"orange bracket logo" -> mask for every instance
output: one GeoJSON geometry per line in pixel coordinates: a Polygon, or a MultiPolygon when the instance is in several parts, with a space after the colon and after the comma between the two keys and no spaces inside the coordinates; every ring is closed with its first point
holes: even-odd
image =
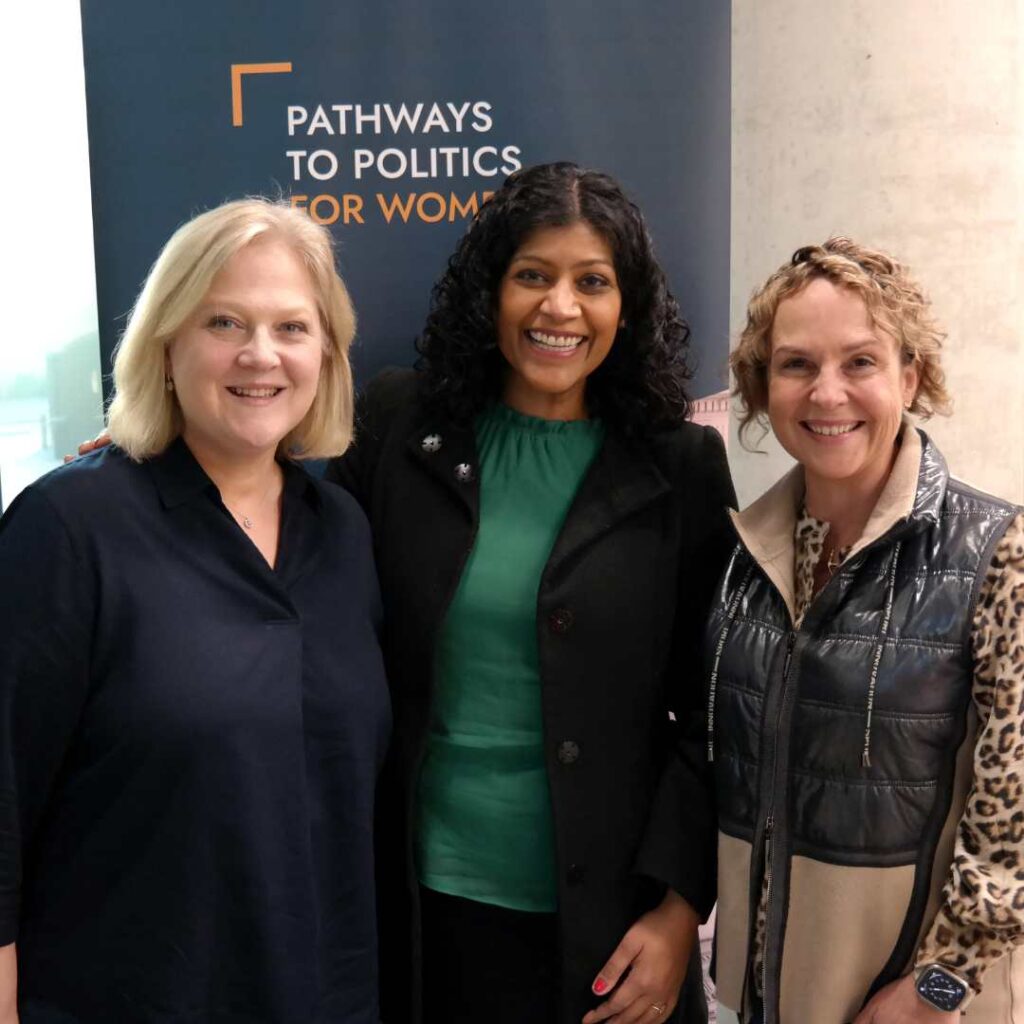
{"type": "Polygon", "coordinates": [[[243,125],[242,88],[242,76],[249,74],[290,73],[292,69],[291,61],[281,63],[267,63],[231,64],[232,124],[236,127],[243,125]]]}

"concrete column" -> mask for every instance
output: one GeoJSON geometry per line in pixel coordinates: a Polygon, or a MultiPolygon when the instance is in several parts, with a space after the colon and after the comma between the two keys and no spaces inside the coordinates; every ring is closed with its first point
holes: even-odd
{"type": "MultiPolygon", "coordinates": [[[[955,403],[954,415],[924,424],[946,456],[955,475],[998,495],[1024,502],[1024,0],[733,0],[732,135],[731,330],[735,341],[751,290],[800,245],[821,241],[835,232],[892,252],[908,264],[934,300],[935,311],[949,333],[943,360],[955,403]]],[[[747,454],[736,441],[734,420],[729,453],[741,503],[749,503],[786,469],[790,461],[769,438],[762,446],[767,455],[747,454]]]]}

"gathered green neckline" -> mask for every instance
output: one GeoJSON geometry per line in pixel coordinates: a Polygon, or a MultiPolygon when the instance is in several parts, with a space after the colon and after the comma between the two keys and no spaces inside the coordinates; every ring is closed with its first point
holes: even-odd
{"type": "Polygon", "coordinates": [[[538,417],[522,413],[502,403],[495,403],[483,412],[481,418],[485,421],[490,421],[533,433],[559,433],[576,432],[584,434],[601,431],[603,427],[602,421],[598,419],[557,420],[538,417]]]}

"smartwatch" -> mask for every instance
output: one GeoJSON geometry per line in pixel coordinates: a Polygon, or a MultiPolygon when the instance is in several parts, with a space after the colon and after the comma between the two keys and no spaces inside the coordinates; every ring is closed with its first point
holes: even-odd
{"type": "Polygon", "coordinates": [[[918,996],[925,1002],[934,1008],[944,1012],[952,1012],[960,1009],[969,992],[968,985],[949,969],[933,964],[922,968],[917,975],[915,987],[918,996]]]}

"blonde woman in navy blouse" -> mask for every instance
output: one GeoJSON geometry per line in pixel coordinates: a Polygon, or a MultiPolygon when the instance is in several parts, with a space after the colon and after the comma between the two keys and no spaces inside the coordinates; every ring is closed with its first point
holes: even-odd
{"type": "Polygon", "coordinates": [[[348,356],[355,321],[325,230],[284,205],[245,199],[204,213],[179,229],[158,258],[134,310],[116,360],[110,429],[115,445],[52,472],[21,493],[0,522],[0,985],[0,1022],[45,1024],[378,1024],[372,839],[374,786],[391,724],[378,635],[379,598],[365,517],[351,497],[308,476],[294,460],[341,453],[351,437],[352,399],[348,356]]]}
{"type": "Polygon", "coordinates": [[[382,930],[382,1018],[388,1024],[410,1021],[586,1024],[706,1020],[695,934],[714,901],[714,816],[699,751],[700,691],[699,641],[710,597],[729,547],[724,509],[734,498],[718,434],[685,422],[688,332],[656,262],[642,216],[611,178],[567,164],[550,164],[515,173],[480,211],[435,289],[417,371],[388,371],[371,383],[364,396],[355,446],[327,475],[356,493],[371,519],[385,608],[384,644],[397,728],[379,799],[378,855],[382,930]],[[697,751],[688,728],[697,719],[697,751]]]}

